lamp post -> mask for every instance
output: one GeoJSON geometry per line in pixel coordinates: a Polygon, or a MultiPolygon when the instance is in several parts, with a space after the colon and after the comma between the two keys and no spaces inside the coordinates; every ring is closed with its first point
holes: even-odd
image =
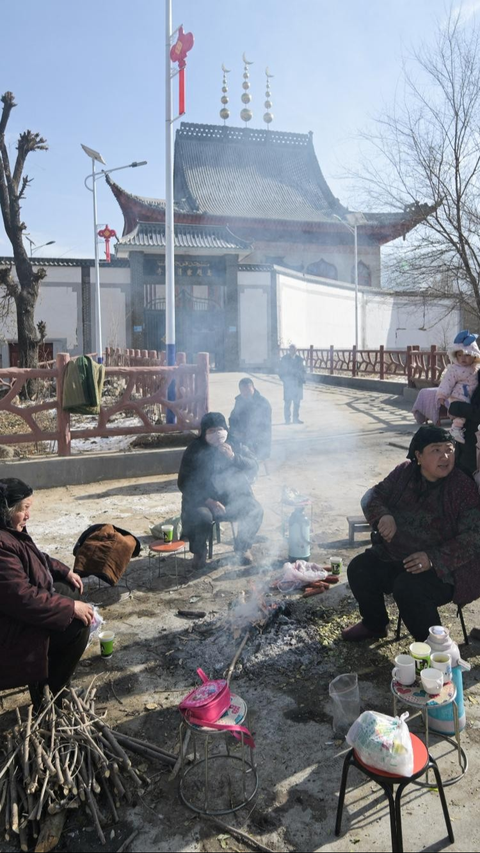
{"type": "Polygon", "coordinates": [[[351,221],[347,222],[337,215],[333,214],[334,218],[337,220],[354,235],[354,263],[355,275],[354,279],[355,287],[355,347],[358,352],[358,332],[359,328],[358,319],[358,238],[357,231],[358,225],[365,222],[365,216],[361,213],[348,213],[347,218],[351,221]]]}
{"type": "Polygon", "coordinates": [[[97,211],[96,182],[99,178],[118,170],[146,165],[147,161],[133,162],[127,165],[106,170],[96,171],[95,166],[96,162],[106,166],[104,159],[98,152],[83,144],[80,144],[83,150],[91,160],[92,168],[91,174],[87,175],[84,181],[86,188],[92,192],[93,200],[94,251],[95,263],[95,294],[96,316],[96,338],[97,360],[99,364],[103,363],[103,344],[102,339],[101,316],[100,274],[97,229],[97,211]],[[92,180],[91,188],[86,182],[92,180]]]}
{"type": "Polygon", "coordinates": [[[25,234],[25,239],[29,242],[30,246],[30,257],[32,258],[34,252],[46,246],[53,245],[56,241],[52,240],[38,246],[35,243],[29,236],[30,235],[25,234]]]}

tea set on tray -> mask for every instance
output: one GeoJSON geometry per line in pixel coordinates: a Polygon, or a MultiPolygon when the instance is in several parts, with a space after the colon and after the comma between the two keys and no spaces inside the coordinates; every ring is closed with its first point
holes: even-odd
{"type": "Polygon", "coordinates": [[[450,638],[448,629],[441,626],[433,626],[428,629],[430,634],[424,643],[416,642],[412,643],[409,648],[409,654],[400,654],[395,659],[395,666],[392,672],[393,679],[401,685],[410,686],[414,684],[418,675],[421,688],[430,695],[436,695],[440,693],[444,684],[452,681],[452,669],[462,663],[458,645],[450,638]]]}

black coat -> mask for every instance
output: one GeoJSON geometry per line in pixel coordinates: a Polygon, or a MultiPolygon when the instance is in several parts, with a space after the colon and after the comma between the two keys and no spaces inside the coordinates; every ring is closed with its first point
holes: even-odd
{"type": "Polygon", "coordinates": [[[253,396],[245,399],[240,393],[235,399],[235,405],[229,419],[230,427],[229,437],[233,440],[245,445],[261,461],[269,458],[271,450],[272,424],[272,413],[271,406],[267,399],[255,390],[253,396]]]}
{"type": "Polygon", "coordinates": [[[178,478],[178,486],[182,494],[182,528],[188,532],[191,512],[204,504],[209,499],[219,501],[224,505],[241,502],[242,497],[252,498],[253,494],[250,483],[257,473],[258,466],[254,456],[245,446],[230,442],[235,455],[231,460],[222,455],[218,448],[210,446],[203,437],[198,437],[186,448],[181,461],[178,478]]]}
{"type": "MultiPolygon", "coordinates": [[[[456,402],[452,402],[449,408],[449,414],[455,417],[465,418],[465,444],[457,443],[456,448],[456,455],[457,465],[464,470],[471,474],[477,470],[476,449],[476,433],[479,428],[480,422],[480,383],[472,395],[470,403],[456,402]]],[[[477,374],[479,382],[480,382],[480,370],[477,374]]]]}

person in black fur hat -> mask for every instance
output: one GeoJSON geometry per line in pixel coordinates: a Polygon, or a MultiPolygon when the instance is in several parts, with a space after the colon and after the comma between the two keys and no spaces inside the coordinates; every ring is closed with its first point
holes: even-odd
{"type": "Polygon", "coordinates": [[[182,458],[178,478],[178,486],[182,494],[182,534],[189,540],[190,550],[193,554],[192,568],[199,569],[205,567],[207,555],[207,543],[213,521],[237,521],[237,531],[235,539],[235,550],[241,563],[246,566],[253,562],[250,548],[263,520],[263,510],[254,497],[250,483],[257,473],[257,463],[254,456],[245,446],[228,441],[228,427],[223,413],[211,412],[202,417],[200,435],[187,447],[182,458]]]}

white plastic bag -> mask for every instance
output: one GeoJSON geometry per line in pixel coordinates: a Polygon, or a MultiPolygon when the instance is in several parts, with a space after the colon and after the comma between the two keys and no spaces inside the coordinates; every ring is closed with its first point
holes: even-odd
{"type": "Polygon", "coordinates": [[[390,773],[408,777],[413,774],[413,750],[409,730],[406,724],[409,714],[407,713],[395,718],[372,711],[364,711],[352,725],[347,734],[346,740],[354,748],[362,762],[371,767],[390,773]]]}
{"type": "Polygon", "coordinates": [[[287,592],[303,587],[314,581],[323,580],[326,578],[329,572],[317,564],[303,560],[298,560],[293,563],[287,561],[283,566],[283,573],[277,584],[280,591],[287,592]]]}
{"type": "Polygon", "coordinates": [[[87,647],[97,638],[99,633],[103,626],[105,621],[101,615],[96,605],[91,603],[93,610],[93,619],[90,625],[90,632],[87,647]]]}

